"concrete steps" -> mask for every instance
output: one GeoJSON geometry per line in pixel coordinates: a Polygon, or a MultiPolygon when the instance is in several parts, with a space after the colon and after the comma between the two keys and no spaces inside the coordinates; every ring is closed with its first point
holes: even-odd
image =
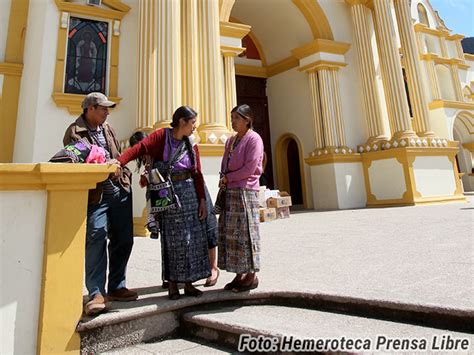
{"type": "MultiPolygon", "coordinates": [[[[201,298],[183,297],[176,301],[171,301],[159,291],[149,289],[140,289],[140,300],[128,303],[113,302],[109,304],[109,312],[94,318],[86,318],[81,321],[77,329],[81,337],[81,349],[84,354],[105,352],[114,349],[126,348],[132,345],[147,343],[172,336],[177,337],[192,335],[223,346],[235,346],[239,336],[244,333],[275,336],[281,333],[277,332],[281,324],[276,328],[267,328],[272,324],[279,324],[276,319],[282,314],[288,314],[289,323],[298,325],[298,319],[318,319],[316,323],[307,322],[304,328],[317,329],[316,325],[331,321],[331,328],[338,334],[349,335],[350,324],[360,327],[356,319],[370,316],[374,331],[382,322],[415,324],[419,327],[447,329],[451,332],[474,332],[474,310],[449,309],[439,305],[420,305],[333,295],[297,292],[256,290],[240,294],[219,290],[207,291],[201,298]],[[256,317],[266,321],[262,323],[249,322],[256,317]],[[349,324],[345,329],[338,325],[337,321],[349,324]],[[249,320],[241,324],[237,322],[240,318],[249,320]]],[[[311,333],[312,337],[320,333],[311,333]]]]}

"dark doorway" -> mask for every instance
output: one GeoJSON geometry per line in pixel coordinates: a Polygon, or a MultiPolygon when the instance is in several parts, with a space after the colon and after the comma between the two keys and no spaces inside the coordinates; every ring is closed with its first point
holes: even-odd
{"type": "Polygon", "coordinates": [[[274,186],[272,157],[268,108],[268,103],[266,93],[266,78],[257,78],[237,75],[236,78],[237,104],[248,104],[253,111],[255,116],[253,124],[255,130],[262,138],[264,145],[264,149],[267,156],[267,164],[264,172],[267,180],[267,187],[273,190],[274,186]]]}
{"type": "Polygon", "coordinates": [[[302,189],[300,163],[298,146],[295,140],[291,139],[288,144],[287,153],[288,168],[289,180],[290,191],[288,191],[292,197],[292,203],[295,205],[303,205],[303,194],[302,189]]]}

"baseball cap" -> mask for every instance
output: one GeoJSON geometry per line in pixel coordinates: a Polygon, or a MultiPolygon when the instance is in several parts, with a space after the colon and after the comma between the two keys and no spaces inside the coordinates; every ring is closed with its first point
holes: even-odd
{"type": "Polygon", "coordinates": [[[116,106],[116,103],[109,101],[107,97],[103,94],[99,92],[92,92],[87,95],[84,99],[81,105],[83,109],[85,109],[91,106],[97,105],[106,107],[110,107],[112,108],[116,106]]]}

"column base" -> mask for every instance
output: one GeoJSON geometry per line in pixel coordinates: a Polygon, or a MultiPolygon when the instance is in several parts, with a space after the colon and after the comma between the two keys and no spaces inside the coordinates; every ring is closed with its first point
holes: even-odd
{"type": "Polygon", "coordinates": [[[466,201],[463,195],[462,187],[455,163],[455,156],[458,151],[457,147],[433,148],[404,147],[400,148],[362,154],[365,185],[365,189],[367,193],[367,207],[377,207],[400,206],[453,202],[462,202],[466,201]]]}
{"type": "Polygon", "coordinates": [[[228,138],[234,134],[228,130],[225,126],[217,125],[200,125],[198,128],[198,132],[200,139],[200,144],[225,144],[228,138]]]}
{"type": "Polygon", "coordinates": [[[378,151],[384,149],[385,146],[388,141],[388,138],[384,136],[372,136],[374,137],[369,137],[369,138],[365,144],[359,145],[357,147],[357,151],[360,153],[374,151],[378,151]]]}
{"type": "Polygon", "coordinates": [[[304,161],[310,166],[313,195],[313,205],[315,210],[341,209],[360,208],[366,206],[366,196],[364,184],[364,179],[360,154],[355,153],[349,154],[332,154],[315,155],[308,158],[304,161]]]}

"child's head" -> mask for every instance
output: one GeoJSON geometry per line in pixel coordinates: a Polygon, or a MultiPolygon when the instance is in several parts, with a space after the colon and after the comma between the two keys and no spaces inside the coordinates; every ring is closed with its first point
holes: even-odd
{"type": "MultiPolygon", "coordinates": [[[[136,131],[129,139],[130,146],[132,147],[138,143],[142,140],[147,137],[147,134],[145,132],[141,131],[136,131]]],[[[136,159],[137,167],[137,171],[144,165],[146,160],[145,157],[140,157],[136,159]]]]}

